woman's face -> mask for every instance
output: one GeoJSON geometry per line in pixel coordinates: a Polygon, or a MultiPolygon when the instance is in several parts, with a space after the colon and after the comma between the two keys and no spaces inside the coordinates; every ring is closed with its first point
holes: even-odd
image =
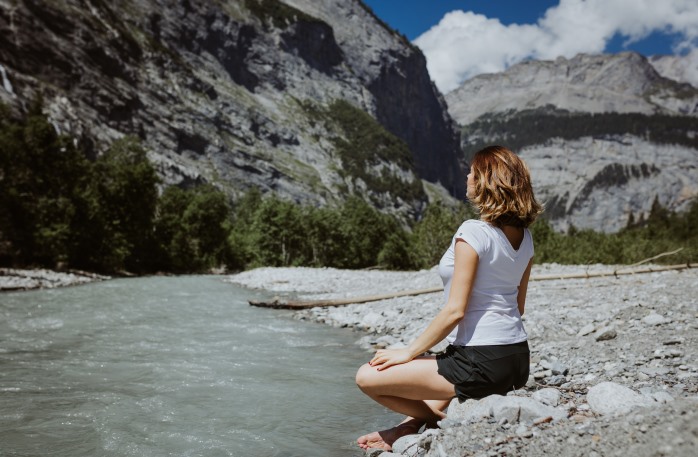
{"type": "Polygon", "coordinates": [[[474,173],[472,167],[471,167],[469,172],[467,176],[467,187],[466,196],[470,199],[472,199],[475,193],[475,182],[474,173]]]}

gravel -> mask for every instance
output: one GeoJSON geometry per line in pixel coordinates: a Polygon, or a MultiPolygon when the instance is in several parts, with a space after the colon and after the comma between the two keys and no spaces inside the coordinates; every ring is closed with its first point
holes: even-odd
{"type": "Polygon", "coordinates": [[[43,269],[33,269],[29,270],[23,269],[0,268],[0,291],[28,290],[35,289],[63,287],[82,284],[109,279],[109,277],[81,271],[59,272],[43,269]]]}
{"type": "MultiPolygon", "coordinates": [[[[571,279],[531,280],[524,321],[532,351],[531,374],[527,386],[505,397],[495,396],[464,402],[453,401],[440,428],[401,439],[387,455],[410,456],[576,456],[698,456],[698,269],[682,269],[639,274],[571,279]]],[[[321,299],[359,297],[390,292],[431,288],[442,285],[435,269],[414,272],[362,271],[302,268],[261,268],[231,276],[228,281],[252,288],[266,289],[281,299],[321,299]]],[[[433,293],[338,307],[316,308],[295,312],[296,318],[357,330],[357,345],[366,350],[406,345],[424,329],[443,303],[442,293],[433,293]]],[[[602,265],[576,266],[549,264],[534,266],[532,277],[611,272],[621,267],[602,265]]],[[[443,350],[444,344],[439,344],[432,351],[443,350]]]]}

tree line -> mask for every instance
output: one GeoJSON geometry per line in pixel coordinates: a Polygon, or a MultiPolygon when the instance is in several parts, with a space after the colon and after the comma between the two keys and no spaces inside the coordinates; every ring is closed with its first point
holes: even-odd
{"type": "Polygon", "coordinates": [[[572,140],[587,136],[602,137],[630,134],[658,144],[670,144],[698,148],[698,124],[695,117],[663,114],[619,113],[615,112],[593,113],[572,112],[548,106],[540,108],[484,115],[462,129],[463,137],[468,140],[464,146],[466,158],[470,158],[477,151],[490,144],[505,144],[516,152],[530,145],[546,144],[550,138],[561,138],[567,140],[572,140]]]}
{"type": "MultiPolygon", "coordinates": [[[[97,272],[147,274],[157,272],[187,273],[206,272],[215,269],[240,270],[261,266],[311,266],[315,267],[413,269],[429,268],[437,263],[463,219],[477,217],[465,203],[452,207],[431,203],[420,219],[407,224],[381,212],[359,197],[350,197],[340,205],[323,207],[303,205],[252,189],[235,203],[212,184],[185,189],[173,186],[160,190],[161,183],[137,138],[127,137],[114,142],[105,154],[90,160],[71,137],[58,134],[41,110],[41,102],[35,102],[23,119],[13,119],[6,108],[0,108],[0,266],[15,267],[77,268],[97,272]]],[[[656,203],[647,220],[631,221],[626,229],[613,235],[572,228],[567,234],[556,233],[544,218],[532,225],[537,262],[628,264],[681,246],[685,249],[667,262],[695,261],[698,253],[698,203],[682,214],[671,213],[656,203]]]]}

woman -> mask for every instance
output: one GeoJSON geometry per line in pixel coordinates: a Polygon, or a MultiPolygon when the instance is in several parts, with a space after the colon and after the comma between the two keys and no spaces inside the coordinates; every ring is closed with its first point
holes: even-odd
{"type": "Polygon", "coordinates": [[[404,435],[417,432],[421,426],[435,427],[437,421],[446,417],[443,412],[452,398],[458,397],[460,401],[503,393],[526,384],[529,372],[529,352],[526,333],[521,322],[534,250],[531,234],[527,228],[543,210],[534,197],[529,171],[523,161],[508,149],[500,146],[490,146],[475,154],[467,180],[467,197],[480,214],[480,220],[468,220],[461,225],[440,262],[439,269],[447,295],[446,304],[420,336],[406,348],[378,350],[372,360],[357,371],[356,382],[360,389],[377,402],[409,417],[400,424],[390,429],[362,436],[357,440],[360,447],[390,449],[394,441],[404,435]],[[455,338],[445,352],[436,356],[420,356],[456,329],[455,338]]]}

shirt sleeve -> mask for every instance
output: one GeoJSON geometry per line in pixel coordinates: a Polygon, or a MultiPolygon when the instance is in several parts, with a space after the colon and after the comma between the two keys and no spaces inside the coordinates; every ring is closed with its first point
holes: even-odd
{"type": "Polygon", "coordinates": [[[489,248],[489,239],[486,234],[484,228],[479,225],[477,221],[469,220],[461,224],[454,237],[455,240],[461,239],[469,244],[477,253],[480,258],[489,248]]]}

